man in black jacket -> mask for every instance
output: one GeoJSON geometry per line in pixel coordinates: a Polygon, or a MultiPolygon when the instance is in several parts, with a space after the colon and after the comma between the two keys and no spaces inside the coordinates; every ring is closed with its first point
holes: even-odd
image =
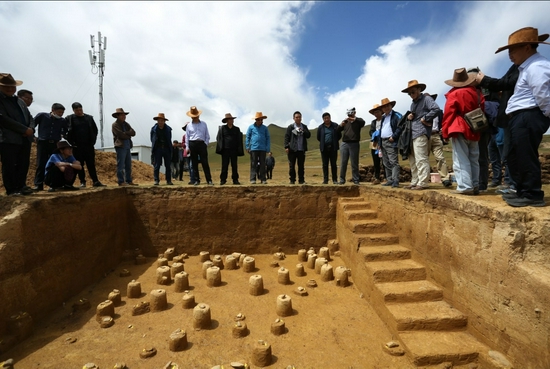
{"type": "Polygon", "coordinates": [[[20,86],[24,82],[16,80],[9,73],[0,73],[0,154],[2,166],[2,173],[3,183],[8,196],[28,195],[34,192],[26,185],[27,176],[30,160],[31,143],[33,139],[34,131],[34,121],[25,103],[15,95],[16,90],[16,86],[20,86]]]}
{"type": "Polygon", "coordinates": [[[340,176],[339,184],[346,184],[346,173],[348,160],[351,160],[352,180],[355,185],[359,185],[360,176],[359,175],[359,160],[360,138],[360,131],[365,125],[365,120],[356,116],[356,111],[354,107],[347,110],[347,118],[342,121],[338,128],[338,132],[342,132],[342,142],[340,146],[341,157],[340,176]]]}
{"type": "Polygon", "coordinates": [[[289,167],[289,174],[290,184],[295,184],[296,178],[296,169],[295,171],[296,161],[298,164],[298,176],[299,184],[305,184],[304,172],[305,158],[305,153],[307,150],[307,139],[312,135],[306,126],[302,124],[302,114],[297,110],[293,115],[294,123],[288,126],[284,138],[284,147],[288,157],[289,167]]]}
{"type": "Polygon", "coordinates": [[[338,154],[339,145],[339,141],[341,137],[341,132],[339,132],[337,123],[331,121],[330,113],[326,112],[322,114],[323,123],[318,127],[317,138],[320,143],[320,148],[322,160],[323,176],[324,177],[323,184],[328,184],[328,167],[330,162],[332,178],[333,184],[338,184],[337,171],[336,163],[338,154]]]}
{"type": "Polygon", "coordinates": [[[77,172],[80,182],[80,187],[86,187],[86,182],[84,168],[85,164],[88,168],[88,172],[93,182],[93,187],[101,187],[106,186],[98,180],[95,164],[95,150],[94,146],[97,140],[98,128],[92,116],[84,113],[82,105],[78,102],[73,102],[72,107],[74,113],[66,117],[68,124],[67,140],[73,145],[74,157],[82,164],[82,169],[77,172]]]}

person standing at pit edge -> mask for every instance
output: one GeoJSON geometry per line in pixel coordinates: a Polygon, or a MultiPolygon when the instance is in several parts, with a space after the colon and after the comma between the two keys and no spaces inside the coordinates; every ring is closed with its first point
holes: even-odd
{"type": "Polygon", "coordinates": [[[200,179],[198,175],[198,165],[199,157],[208,185],[213,185],[208,159],[208,154],[207,147],[210,141],[210,137],[207,125],[204,121],[200,120],[201,111],[196,108],[196,106],[191,106],[189,111],[185,114],[192,118],[192,120],[186,127],[186,145],[189,149],[193,168],[193,172],[196,177],[192,179],[194,185],[196,186],[200,185],[200,179]]]}
{"type": "Polygon", "coordinates": [[[385,171],[386,183],[382,184],[382,186],[390,186],[393,188],[399,188],[399,180],[400,168],[398,154],[398,143],[402,133],[402,130],[399,125],[402,115],[393,109],[396,104],[396,101],[392,101],[388,98],[383,98],[380,104],[380,108],[383,113],[382,121],[380,131],[380,147],[382,151],[382,158],[385,171]]]}
{"type": "Polygon", "coordinates": [[[118,185],[121,186],[137,185],[132,180],[132,166],[131,149],[133,145],[131,138],[135,136],[136,132],[132,128],[126,121],[126,116],[130,113],[121,108],[117,108],[115,112],[111,116],[117,119],[112,125],[112,131],[115,149],[117,157],[117,177],[118,185]]]}
{"type": "Polygon", "coordinates": [[[73,146],[74,156],[84,169],[78,171],[78,175],[80,182],[80,187],[86,187],[84,166],[88,166],[88,171],[93,183],[93,187],[105,187],[98,179],[95,163],[95,150],[94,146],[97,140],[98,128],[92,116],[84,113],[81,103],[75,102],[72,104],[73,114],[66,117],[68,123],[67,134],[67,140],[73,146]]]}
{"type": "Polygon", "coordinates": [[[34,121],[24,101],[15,96],[16,88],[24,82],[14,79],[10,73],[0,73],[0,157],[2,165],[2,174],[3,184],[6,190],[7,196],[29,195],[34,192],[26,185],[27,175],[30,162],[31,145],[33,140],[34,130],[34,121]]]}
{"type": "Polygon", "coordinates": [[[266,157],[266,173],[267,179],[272,179],[273,171],[276,161],[272,154],[272,152],[268,152],[267,156],[266,157]]]}
{"type": "Polygon", "coordinates": [[[307,148],[307,140],[311,135],[308,128],[302,122],[302,114],[297,110],[293,115],[294,123],[288,126],[284,138],[284,147],[287,154],[289,166],[289,176],[290,184],[295,184],[296,178],[296,161],[298,165],[298,178],[299,184],[305,184],[305,159],[307,148]]]}
{"type": "Polygon", "coordinates": [[[240,185],[238,170],[238,156],[244,156],[243,139],[240,129],[234,125],[234,120],[238,117],[234,117],[228,112],[222,120],[225,125],[219,127],[219,128],[216,140],[217,140],[216,153],[222,155],[222,166],[220,176],[220,185],[224,185],[227,180],[229,163],[231,163],[232,175],[232,180],[234,185],[240,185]]]}
{"type": "Polygon", "coordinates": [[[381,157],[381,145],[380,132],[382,121],[383,113],[381,109],[379,104],[375,104],[371,110],[368,112],[376,117],[371,123],[371,126],[369,132],[370,137],[371,135],[371,154],[373,161],[373,167],[374,171],[372,184],[376,185],[380,184],[381,157]]]}
{"type": "Polygon", "coordinates": [[[341,137],[341,133],[338,129],[338,124],[331,121],[330,113],[326,112],[322,114],[323,123],[318,127],[317,134],[317,138],[320,144],[319,145],[322,160],[323,176],[323,184],[328,184],[329,178],[328,168],[330,161],[331,172],[333,184],[338,184],[337,169],[336,163],[338,154],[339,141],[341,137]]]}
{"type": "Polygon", "coordinates": [[[346,175],[348,160],[351,160],[352,180],[355,185],[359,185],[360,178],[359,173],[360,130],[365,126],[365,120],[356,116],[356,110],[355,107],[347,110],[347,114],[348,118],[343,120],[339,126],[337,131],[342,133],[342,142],[340,146],[341,158],[340,179],[339,184],[346,184],[346,175]]]}
{"type": "Polygon", "coordinates": [[[164,161],[165,171],[165,176],[167,185],[173,185],[171,174],[171,159],[173,147],[171,142],[172,140],[172,128],[166,124],[167,119],[164,113],[160,113],[152,119],[158,121],[151,129],[150,136],[152,144],[152,152],[154,156],[154,185],[159,185],[159,174],[162,161],[164,161]]]}
{"type": "Polygon", "coordinates": [[[263,125],[263,120],[268,118],[260,112],[257,112],[254,117],[255,123],[249,126],[246,135],[246,139],[245,146],[247,151],[250,155],[250,183],[255,185],[257,176],[262,184],[267,184],[266,177],[266,166],[265,162],[266,158],[266,153],[270,151],[270,135],[267,127],[263,125]],[[259,165],[259,174],[256,173],[257,165],[259,165]]]}

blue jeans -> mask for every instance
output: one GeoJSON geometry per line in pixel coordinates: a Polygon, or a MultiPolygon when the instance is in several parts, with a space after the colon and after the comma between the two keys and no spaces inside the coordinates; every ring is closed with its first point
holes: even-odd
{"type": "Polygon", "coordinates": [[[457,191],[463,191],[472,190],[477,187],[479,189],[479,146],[477,141],[473,141],[467,140],[461,133],[456,137],[452,137],[453,161],[453,168],[457,183],[457,191]]]}
{"type": "Polygon", "coordinates": [[[340,146],[341,159],[340,176],[340,183],[346,183],[346,175],[348,160],[352,161],[351,162],[352,178],[353,182],[359,182],[360,178],[359,175],[359,142],[342,142],[340,146]]]}
{"type": "Polygon", "coordinates": [[[131,150],[128,148],[121,148],[117,147],[115,148],[117,159],[117,179],[119,184],[125,183],[131,183],[132,179],[131,150]]]}

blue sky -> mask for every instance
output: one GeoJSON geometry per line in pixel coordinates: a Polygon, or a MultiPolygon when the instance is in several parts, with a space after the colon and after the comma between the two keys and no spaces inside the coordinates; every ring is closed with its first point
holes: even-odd
{"type": "MultiPolygon", "coordinates": [[[[81,101],[85,111],[99,119],[97,74],[92,73],[88,57],[91,35],[101,31],[108,39],[104,88],[104,146],[112,145],[111,114],[119,106],[130,112],[127,120],[137,131],[135,144],[149,144],[149,131],[154,122],[152,118],[162,111],[166,114],[177,138],[183,133],[181,126],[189,120],[185,114],[193,104],[199,108],[214,137],[225,112],[237,116],[236,124],[244,130],[251,124],[255,112],[261,111],[268,116],[266,123],[284,126],[292,122],[292,113],[300,109],[306,123],[314,128],[320,125],[323,111],[330,112],[334,121],[341,121],[348,107],[356,106],[359,115],[370,121],[369,109],[385,97],[398,101],[395,110],[405,112],[410,105],[410,98],[401,92],[409,80],[416,79],[428,85],[427,92],[440,94],[436,102],[443,107],[445,103],[444,94],[450,89],[443,81],[451,78],[454,68],[478,66],[489,76],[501,77],[511,64],[506,52],[494,55],[496,48],[507,44],[508,35],[519,28],[530,26],[539,28],[539,33],[550,33],[547,17],[550,12],[550,1],[510,1],[422,2],[416,1],[364,2],[360,1],[284,2],[225,1],[215,2],[172,1],[84,2],[0,2],[0,33],[14,36],[3,38],[4,51],[0,60],[0,72],[9,72],[24,83],[22,87],[34,92],[35,101],[30,109],[33,114],[49,110],[53,102],[65,104],[69,115],[71,102],[81,101]]],[[[542,54],[550,58],[550,44],[538,48],[542,54]]]]}

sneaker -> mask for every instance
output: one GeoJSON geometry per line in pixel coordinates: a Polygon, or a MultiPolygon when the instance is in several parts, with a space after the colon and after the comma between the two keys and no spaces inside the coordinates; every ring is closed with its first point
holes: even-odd
{"type": "Polygon", "coordinates": [[[412,190],[423,190],[428,189],[428,187],[420,186],[415,186],[410,189],[412,190]]]}
{"type": "Polygon", "coordinates": [[[17,191],[23,195],[29,195],[34,193],[34,192],[30,187],[26,186],[25,186],[19,191],[17,191]]]}
{"type": "Polygon", "coordinates": [[[513,192],[515,193],[507,193],[502,195],[502,198],[505,200],[510,199],[514,199],[518,198],[518,197],[517,193],[513,192]]]}
{"type": "Polygon", "coordinates": [[[538,200],[521,197],[522,198],[518,197],[519,198],[511,199],[506,199],[507,204],[513,207],[523,207],[527,206],[538,207],[543,207],[546,205],[543,199],[538,200]]]}
{"type": "Polygon", "coordinates": [[[45,190],[44,189],[43,185],[34,185],[36,186],[32,187],[32,190],[36,192],[41,191],[45,190]]]}
{"type": "Polygon", "coordinates": [[[239,185],[242,184],[238,181],[233,181],[233,185],[239,185]]]}
{"type": "Polygon", "coordinates": [[[473,194],[475,195],[479,195],[480,191],[479,187],[474,187],[473,190],[473,194]]]}
{"type": "Polygon", "coordinates": [[[474,191],[473,189],[471,190],[466,190],[462,191],[458,190],[450,191],[451,194],[455,194],[468,195],[474,195],[474,191]]]}
{"type": "Polygon", "coordinates": [[[63,190],[72,191],[79,190],[79,188],[75,187],[72,185],[64,185],[63,188],[63,190]]]}
{"type": "Polygon", "coordinates": [[[198,182],[194,182],[193,185],[195,186],[199,186],[200,184],[200,182],[196,181],[198,182]]]}
{"type": "Polygon", "coordinates": [[[261,181],[261,184],[267,184],[267,181],[263,180],[265,181],[261,181]]]}
{"type": "Polygon", "coordinates": [[[288,183],[292,184],[295,184],[295,181],[291,181],[288,183]]]}
{"type": "Polygon", "coordinates": [[[166,185],[174,185],[174,183],[170,181],[166,183],[168,184],[166,185]]]}
{"type": "Polygon", "coordinates": [[[194,181],[190,181],[189,183],[188,181],[188,185],[194,185],[195,182],[194,181]]]}
{"type": "Polygon", "coordinates": [[[51,192],[56,192],[56,188],[52,187],[51,186],[48,190],[48,192],[53,193],[51,192]]]}
{"type": "Polygon", "coordinates": [[[106,185],[101,183],[100,181],[97,181],[93,183],[93,187],[106,187],[106,185]]]}
{"type": "Polygon", "coordinates": [[[250,184],[256,184],[256,180],[252,180],[251,182],[250,180],[250,184]]]}
{"type": "Polygon", "coordinates": [[[411,184],[409,185],[404,186],[401,188],[405,189],[409,189],[410,190],[415,188],[417,186],[412,184],[411,184]]]}
{"type": "Polygon", "coordinates": [[[124,182],[123,183],[119,183],[118,185],[124,187],[126,187],[130,185],[124,182]]]}
{"type": "Polygon", "coordinates": [[[212,181],[208,181],[207,184],[211,186],[215,185],[214,184],[212,181]]]}
{"type": "Polygon", "coordinates": [[[156,186],[160,185],[159,184],[159,181],[155,181],[154,184],[156,186]]]}
{"type": "Polygon", "coordinates": [[[299,184],[306,184],[306,182],[304,181],[299,181],[299,184]]]}
{"type": "Polygon", "coordinates": [[[392,186],[393,184],[393,182],[389,181],[381,185],[384,186],[392,186]]]}
{"type": "Polygon", "coordinates": [[[17,197],[22,196],[22,193],[17,191],[13,192],[9,194],[8,195],[8,196],[13,197],[17,197]]]}
{"type": "Polygon", "coordinates": [[[358,181],[353,181],[353,184],[356,185],[360,185],[360,182],[358,181]]]}
{"type": "Polygon", "coordinates": [[[338,181],[333,181],[333,185],[338,185],[338,181]]]}
{"type": "Polygon", "coordinates": [[[345,182],[343,181],[339,181],[338,184],[341,185],[345,185],[345,182]]]}
{"type": "Polygon", "coordinates": [[[392,183],[392,186],[390,187],[395,188],[399,188],[399,184],[397,181],[396,183],[392,183]]]}
{"type": "Polygon", "coordinates": [[[444,180],[442,183],[444,187],[448,188],[452,186],[452,182],[449,180],[444,180]]]}
{"type": "Polygon", "coordinates": [[[80,183],[80,188],[85,188],[86,186],[86,182],[85,181],[80,183]]]}
{"type": "Polygon", "coordinates": [[[494,188],[500,186],[500,183],[496,182],[492,182],[487,186],[490,188],[494,188]]]}
{"type": "Polygon", "coordinates": [[[501,189],[497,189],[495,192],[498,194],[516,194],[516,190],[513,189],[508,187],[508,188],[501,189]]]}
{"type": "Polygon", "coordinates": [[[128,182],[128,185],[133,186],[137,186],[139,185],[133,182],[128,182]]]}

